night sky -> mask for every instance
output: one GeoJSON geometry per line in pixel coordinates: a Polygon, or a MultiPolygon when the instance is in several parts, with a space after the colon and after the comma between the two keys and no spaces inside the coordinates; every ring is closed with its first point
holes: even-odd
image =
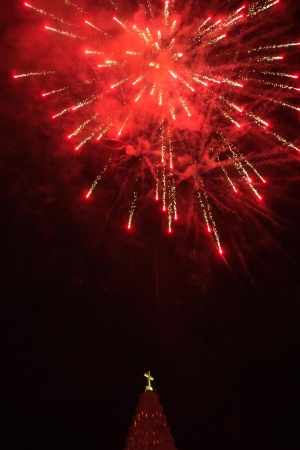
{"type": "MultiPolygon", "coordinates": [[[[268,168],[272,181],[269,206],[276,214],[276,221],[260,220],[260,234],[251,222],[233,226],[242,237],[238,242],[225,238],[226,263],[205,239],[195,246],[195,239],[184,227],[170,236],[162,230],[161,215],[151,203],[138,216],[137,226],[129,235],[126,229],[128,207],[113,207],[118,195],[109,180],[100,186],[92,199],[86,203],[83,194],[93,176],[93,151],[79,156],[62,144],[61,128],[49,120],[49,115],[32,80],[14,81],[11,74],[24,68],[30,48],[26,43],[26,29],[41,22],[14,0],[0,7],[1,25],[1,192],[1,329],[4,346],[1,373],[1,449],[123,449],[139,395],[145,388],[144,372],[150,370],[178,450],[261,449],[300,449],[299,426],[299,355],[300,245],[299,162],[294,160],[281,168],[268,168]]],[[[291,128],[288,115],[281,118],[291,128]]]]}

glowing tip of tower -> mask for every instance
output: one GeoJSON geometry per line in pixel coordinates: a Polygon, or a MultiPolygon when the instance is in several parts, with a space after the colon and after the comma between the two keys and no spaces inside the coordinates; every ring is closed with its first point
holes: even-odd
{"type": "Polygon", "coordinates": [[[223,252],[221,248],[219,250],[220,255],[221,254],[223,254],[223,252]]]}
{"type": "Polygon", "coordinates": [[[263,181],[262,179],[263,183],[267,183],[267,182],[264,178],[263,181]]]}
{"type": "Polygon", "coordinates": [[[170,229],[169,227],[168,232],[171,233],[172,231],[171,227],[170,229]]]}
{"type": "Polygon", "coordinates": [[[88,199],[90,195],[90,193],[88,193],[85,198],[88,199]]]}
{"type": "Polygon", "coordinates": [[[130,229],[131,228],[131,224],[128,224],[127,228],[130,229]]]}

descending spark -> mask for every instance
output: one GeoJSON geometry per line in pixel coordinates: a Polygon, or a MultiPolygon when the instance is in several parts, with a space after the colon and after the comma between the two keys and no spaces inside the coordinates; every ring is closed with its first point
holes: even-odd
{"type": "Polygon", "coordinates": [[[198,33],[197,39],[202,36],[206,34],[218,25],[221,21],[222,20],[218,20],[218,21],[207,28],[199,34],[198,33]]]}
{"type": "Polygon", "coordinates": [[[76,35],[70,32],[61,30],[54,28],[46,26],[45,25],[45,29],[50,30],[59,34],[63,35],[77,39],[84,40],[86,40],[86,38],[76,35]]]}
{"type": "Polygon", "coordinates": [[[248,52],[259,51],[267,49],[275,49],[285,47],[295,46],[299,46],[300,44],[300,42],[296,42],[298,43],[291,43],[275,45],[260,47],[249,50],[248,52]]]}
{"type": "Polygon", "coordinates": [[[83,85],[87,85],[95,82],[95,81],[99,79],[97,78],[91,80],[83,82],[79,82],[75,85],[65,86],[59,89],[57,89],[44,93],[40,94],[44,97],[46,97],[53,94],[62,92],[66,90],[69,90],[76,87],[76,86],[83,85]]]}
{"type": "Polygon", "coordinates": [[[210,41],[207,45],[212,45],[216,43],[225,37],[226,37],[226,34],[225,34],[223,35],[222,35],[210,41]]]}
{"type": "Polygon", "coordinates": [[[162,88],[159,92],[159,105],[162,105],[163,99],[163,92],[162,88]]]}
{"type": "Polygon", "coordinates": [[[111,89],[115,89],[113,88],[117,87],[126,82],[130,79],[130,77],[122,80],[121,80],[113,85],[111,85],[111,89]]]}
{"type": "Polygon", "coordinates": [[[243,85],[235,81],[225,78],[224,79],[223,77],[222,82],[225,83],[238,87],[243,87],[243,85]]]}
{"type": "Polygon", "coordinates": [[[145,87],[141,89],[141,90],[135,99],[135,102],[137,102],[142,96],[146,89],[147,85],[145,87]]]}
{"type": "Polygon", "coordinates": [[[176,118],[175,109],[173,105],[169,99],[168,106],[169,104],[170,113],[172,117],[173,120],[177,119],[176,118]]]}
{"type": "Polygon", "coordinates": [[[156,87],[156,83],[153,83],[152,89],[150,94],[153,95],[155,91],[156,87]]]}
{"type": "Polygon", "coordinates": [[[86,198],[89,198],[93,191],[96,187],[98,183],[101,179],[107,168],[109,163],[111,163],[111,158],[109,158],[108,162],[104,167],[100,174],[97,176],[88,192],[86,196],[86,198]]]}
{"type": "Polygon", "coordinates": [[[131,51],[126,51],[126,54],[133,55],[137,55],[141,56],[142,54],[142,53],[131,51]]]}
{"type": "Polygon", "coordinates": [[[201,28],[206,25],[206,23],[212,18],[211,17],[207,18],[199,27],[198,30],[199,32],[201,28]]]}
{"type": "Polygon", "coordinates": [[[13,75],[14,78],[28,77],[31,76],[39,76],[51,74],[55,74],[57,72],[53,71],[43,71],[41,72],[33,72],[22,74],[17,75],[13,75]]]}
{"type": "Polygon", "coordinates": [[[155,196],[155,200],[158,201],[159,199],[159,178],[158,163],[156,163],[155,180],[155,191],[156,195],[155,196]]]}
{"type": "Polygon", "coordinates": [[[173,149],[171,136],[170,129],[168,129],[168,139],[169,155],[169,161],[170,169],[173,169],[173,149]]]}
{"type": "Polygon", "coordinates": [[[165,6],[163,18],[163,22],[166,26],[168,24],[169,12],[169,0],[166,0],[165,2],[165,6]]]}
{"type": "Polygon", "coordinates": [[[153,17],[153,12],[151,4],[151,1],[149,0],[147,0],[147,5],[150,12],[150,15],[153,20],[154,15],[153,17]]]}
{"type": "Polygon", "coordinates": [[[262,125],[269,126],[269,124],[265,121],[259,117],[250,112],[246,113],[246,115],[253,118],[257,123],[262,125]]]}
{"type": "Polygon", "coordinates": [[[163,193],[162,197],[163,207],[163,211],[166,211],[166,179],[165,166],[164,164],[162,171],[162,185],[163,193]]]}
{"type": "Polygon", "coordinates": [[[279,105],[287,107],[295,110],[300,112],[300,107],[297,107],[293,105],[277,100],[273,98],[267,97],[266,99],[269,101],[279,104],[279,105]]]}
{"type": "Polygon", "coordinates": [[[88,105],[96,101],[97,97],[95,97],[91,99],[85,99],[81,101],[76,105],[70,108],[74,111],[78,109],[88,105]]]}
{"type": "Polygon", "coordinates": [[[109,124],[102,130],[97,138],[97,140],[100,140],[107,131],[111,128],[112,124],[111,123],[109,124]]]}
{"type": "Polygon", "coordinates": [[[138,77],[132,84],[134,85],[138,83],[144,79],[144,77],[145,79],[147,75],[142,75],[138,77]]]}
{"type": "Polygon", "coordinates": [[[244,162],[248,165],[261,180],[264,183],[266,183],[266,181],[257,170],[248,160],[244,159],[244,162]]]}
{"type": "Polygon", "coordinates": [[[233,18],[224,24],[224,27],[227,27],[231,25],[238,20],[244,17],[242,16],[244,15],[239,15],[241,16],[235,17],[233,18]]]}
{"type": "Polygon", "coordinates": [[[295,146],[290,142],[289,142],[285,139],[279,135],[270,131],[268,131],[268,133],[274,136],[281,142],[287,146],[299,152],[300,152],[300,149],[295,146]]]}
{"type": "Polygon", "coordinates": [[[132,113],[132,110],[124,122],[119,131],[118,134],[120,136],[124,128],[130,117],[132,113]]]}
{"type": "Polygon", "coordinates": [[[162,121],[161,126],[161,131],[160,135],[161,145],[161,162],[164,163],[165,161],[166,145],[165,147],[164,134],[165,130],[164,129],[164,124],[162,121]]]}
{"type": "Polygon", "coordinates": [[[74,109],[72,108],[74,107],[68,107],[64,109],[58,113],[52,116],[53,120],[54,119],[61,116],[66,113],[74,109]]]}
{"type": "Polygon", "coordinates": [[[91,134],[81,141],[77,147],[76,146],[75,150],[79,150],[83,145],[94,137],[95,133],[96,132],[92,132],[91,134]]]}
{"type": "Polygon", "coordinates": [[[65,0],[65,2],[66,4],[71,6],[84,13],[84,10],[76,5],[77,4],[72,3],[68,0],[65,0]]]}
{"type": "Polygon", "coordinates": [[[136,206],[137,193],[135,190],[134,193],[133,201],[132,201],[129,213],[128,228],[129,230],[131,227],[132,221],[134,213],[136,206]]]}
{"type": "Polygon", "coordinates": [[[267,62],[272,61],[279,60],[283,59],[283,56],[263,56],[265,57],[261,57],[257,58],[257,61],[260,62],[265,62],[263,61],[267,62]]]}
{"type": "Polygon", "coordinates": [[[228,119],[235,125],[239,128],[240,128],[240,124],[233,119],[230,115],[226,113],[227,112],[222,109],[222,108],[214,107],[217,109],[228,119]]]}
{"type": "MultiPolygon", "coordinates": [[[[209,219],[212,225],[213,231],[218,249],[220,254],[224,253],[222,251],[219,235],[217,231],[216,225],[212,215],[211,208],[209,203],[207,194],[205,190],[204,191],[204,196],[206,204],[206,207],[208,214],[209,219]]],[[[204,189],[204,184],[202,180],[201,183],[201,184],[204,189]]]]}
{"type": "Polygon", "coordinates": [[[225,96],[219,96],[220,99],[236,110],[240,112],[244,111],[243,110],[235,104],[234,103],[229,101],[225,98],[223,97],[225,96]]]}
{"type": "Polygon", "coordinates": [[[174,32],[176,25],[176,20],[174,20],[170,28],[170,34],[171,36],[174,32]]]}
{"type": "Polygon", "coordinates": [[[115,17],[112,18],[118,23],[126,30],[127,30],[127,27],[119,20],[115,17]]]}
{"type": "Polygon", "coordinates": [[[85,21],[86,25],[87,24],[98,31],[107,36],[107,33],[102,30],[101,29],[97,27],[93,24],[86,20],[85,21]]]}
{"type": "Polygon", "coordinates": [[[249,7],[248,14],[249,17],[255,16],[261,12],[265,11],[273,6],[278,3],[279,3],[279,0],[277,0],[273,2],[266,1],[264,2],[256,2],[254,3],[249,7]]]}
{"type": "Polygon", "coordinates": [[[262,74],[266,74],[269,75],[285,77],[297,79],[298,77],[298,75],[294,75],[278,72],[262,72],[262,74]]]}
{"type": "Polygon", "coordinates": [[[86,50],[85,53],[88,54],[95,54],[102,55],[105,53],[97,51],[92,51],[86,50]]]}
{"type": "Polygon", "coordinates": [[[80,132],[92,121],[99,115],[97,114],[94,115],[94,116],[86,121],[82,124],[72,133],[67,137],[70,138],[77,135],[80,132]]]}
{"type": "MultiPolygon", "coordinates": [[[[221,164],[221,168],[224,174],[232,188],[235,192],[236,194],[237,192],[237,190],[234,184],[228,174],[228,173],[225,168],[223,164],[221,164]]],[[[219,156],[217,156],[217,161],[221,161],[219,159],[219,156]]]]}
{"type": "Polygon", "coordinates": [[[210,234],[211,230],[209,223],[207,214],[204,203],[203,202],[201,194],[199,190],[199,188],[197,188],[197,193],[199,201],[200,204],[203,212],[204,218],[206,223],[207,229],[210,234]]]}
{"type": "Polygon", "coordinates": [[[44,10],[39,9],[34,6],[27,3],[23,3],[26,4],[24,5],[42,14],[50,17],[54,19],[55,20],[60,21],[60,22],[65,24],[72,25],[68,22],[67,22],[61,18],[57,17],[56,16],[52,14],[47,12],[44,10]]]}
{"type": "Polygon", "coordinates": [[[186,104],[186,103],[183,98],[179,95],[179,99],[188,116],[191,116],[191,114],[186,104]]]}
{"type": "Polygon", "coordinates": [[[281,87],[279,88],[284,89],[300,91],[300,88],[297,88],[293,86],[280,84],[281,83],[275,83],[263,80],[248,78],[244,77],[243,79],[255,82],[256,83],[267,85],[275,87],[281,87]]]}

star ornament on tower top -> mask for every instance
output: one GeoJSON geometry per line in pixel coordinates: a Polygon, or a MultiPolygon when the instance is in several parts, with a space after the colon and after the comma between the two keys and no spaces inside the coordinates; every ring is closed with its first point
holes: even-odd
{"type": "Polygon", "coordinates": [[[145,392],[149,391],[147,390],[153,391],[153,389],[151,385],[151,381],[155,380],[154,379],[150,374],[150,370],[143,375],[147,378],[147,384],[145,388],[145,392]]]}

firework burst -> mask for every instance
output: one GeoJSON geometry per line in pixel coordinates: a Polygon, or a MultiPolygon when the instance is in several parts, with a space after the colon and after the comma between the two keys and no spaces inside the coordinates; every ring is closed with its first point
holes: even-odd
{"type": "Polygon", "coordinates": [[[122,183],[131,184],[131,199],[124,198],[128,205],[128,229],[132,229],[135,215],[146,197],[161,202],[167,230],[171,233],[178,213],[181,220],[185,217],[187,224],[194,224],[198,235],[205,230],[211,235],[219,253],[223,254],[218,221],[223,224],[222,213],[229,212],[239,218],[239,210],[246,207],[265,217],[269,214],[263,201],[266,179],[262,169],[282,153],[296,158],[300,150],[295,141],[291,142],[278,125],[281,110],[286,109],[295,114],[300,111],[299,101],[300,87],[292,60],[285,62],[284,51],[294,56],[300,47],[298,42],[287,41],[284,33],[274,35],[273,27],[280,1],[264,0],[247,5],[234,1],[222,8],[212,5],[209,14],[192,4],[182,7],[174,1],[156,2],[147,1],[126,12],[123,5],[107,0],[107,5],[96,8],[82,2],[59,1],[44,10],[43,1],[36,1],[24,4],[30,13],[44,16],[49,23],[43,25],[46,40],[51,33],[55,47],[65,50],[67,64],[14,75],[15,78],[34,77],[42,78],[47,86],[55,79],[56,84],[41,94],[55,111],[52,116],[56,121],[66,117],[67,136],[75,151],[82,152],[92,143],[98,150],[102,168],[85,193],[86,198],[90,197],[101,180],[123,167],[125,174],[122,183]]]}

